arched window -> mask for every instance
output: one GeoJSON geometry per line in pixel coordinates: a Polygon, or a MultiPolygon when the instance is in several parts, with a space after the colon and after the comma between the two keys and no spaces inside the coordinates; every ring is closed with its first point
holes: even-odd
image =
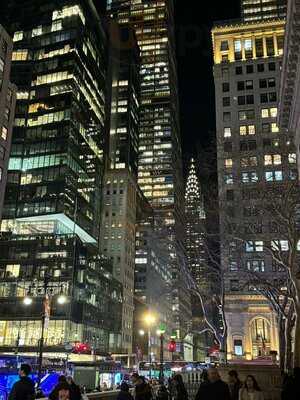
{"type": "Polygon", "coordinates": [[[253,358],[269,355],[270,347],[270,323],[266,319],[261,317],[256,317],[258,318],[253,319],[250,326],[252,343],[252,354],[253,358]]]}

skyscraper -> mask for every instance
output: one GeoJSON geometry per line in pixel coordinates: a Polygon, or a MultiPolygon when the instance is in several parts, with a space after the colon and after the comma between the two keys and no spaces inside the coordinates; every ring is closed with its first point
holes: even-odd
{"type": "Polygon", "coordinates": [[[140,93],[140,80],[139,76],[140,64],[139,51],[133,29],[126,25],[119,26],[115,21],[111,21],[109,27],[109,76],[108,83],[111,88],[108,109],[108,156],[102,196],[103,196],[101,241],[100,247],[104,254],[110,258],[113,264],[114,276],[123,284],[122,339],[122,351],[127,354],[132,354],[132,337],[134,304],[133,300],[134,294],[135,239],[137,177],[138,155],[138,140],[140,93]]]}
{"type": "Polygon", "coordinates": [[[280,189],[290,181],[297,179],[296,154],[292,141],[277,127],[277,116],[278,96],[283,48],[284,20],[267,20],[252,23],[230,22],[215,26],[212,30],[214,54],[214,73],[216,96],[217,135],[218,145],[218,172],[220,213],[221,259],[225,277],[226,303],[226,315],[228,326],[228,358],[242,357],[250,359],[269,354],[272,349],[278,351],[278,332],[275,314],[269,303],[247,280],[248,272],[257,274],[275,285],[285,274],[269,253],[270,243],[279,243],[282,250],[288,246],[283,234],[274,228],[272,219],[264,212],[262,199],[265,191],[280,189]]]}
{"type": "Polygon", "coordinates": [[[245,22],[250,21],[259,21],[263,20],[270,19],[282,18],[286,16],[287,6],[287,0],[241,0],[241,5],[242,17],[245,22]]]}
{"type": "Polygon", "coordinates": [[[41,317],[45,285],[51,286],[52,308],[47,331],[46,345],[58,347],[69,341],[83,341],[102,351],[114,350],[120,346],[120,329],[122,293],[121,284],[113,279],[110,265],[98,251],[100,220],[100,194],[103,171],[103,147],[104,137],[106,76],[107,72],[106,39],[100,19],[91,1],[50,1],[46,3],[41,0],[9,0],[6,5],[6,26],[14,41],[12,81],[18,85],[16,112],[2,225],[3,235],[0,254],[1,286],[1,340],[4,345],[14,344],[20,335],[24,346],[36,346],[41,335],[41,317]],[[62,292],[67,296],[68,302],[60,308],[55,298],[62,292]],[[26,295],[33,297],[32,307],[24,308],[22,301],[26,295]],[[115,312],[115,320],[111,320],[109,312],[115,312]],[[13,298],[14,308],[7,307],[13,298]],[[16,8],[23,9],[19,14],[15,12],[16,8]]]}
{"type": "Polygon", "coordinates": [[[206,266],[202,264],[206,262],[206,252],[204,242],[204,228],[206,217],[204,206],[203,197],[200,190],[200,184],[196,172],[194,159],[191,159],[186,186],[185,197],[186,232],[186,249],[189,269],[194,279],[200,288],[205,280],[204,272],[206,266]]]}
{"type": "MultiPolygon", "coordinates": [[[[136,242],[135,277],[135,299],[137,300],[135,310],[136,334],[135,341],[136,346],[140,347],[141,342],[144,343],[150,338],[140,338],[137,331],[145,329],[145,323],[143,319],[145,316],[145,310],[151,313],[155,316],[157,326],[164,326],[166,339],[173,334],[174,325],[170,317],[172,312],[171,285],[171,272],[168,267],[169,259],[169,255],[168,250],[154,228],[154,216],[153,209],[140,190],[137,194],[136,242]]],[[[151,351],[153,360],[159,360],[160,346],[160,339],[157,335],[154,328],[151,335],[151,351]]],[[[165,349],[164,360],[170,355],[167,349],[167,340],[165,340],[165,349]]],[[[147,358],[149,360],[149,353],[147,358]]]]}
{"type": "Polygon", "coordinates": [[[0,222],[1,224],[2,209],[6,184],[8,162],[10,150],[15,107],[16,88],[10,83],[10,75],[12,51],[12,40],[2,26],[0,25],[0,87],[0,162],[0,222]]]}
{"type": "Polygon", "coordinates": [[[130,1],[120,0],[109,0],[107,5],[108,13],[112,16],[121,24],[129,24],[134,28],[140,49],[141,55],[141,67],[140,71],[141,85],[141,99],[139,133],[138,184],[154,209],[155,225],[165,239],[170,250],[170,269],[172,269],[174,288],[173,295],[174,309],[174,320],[178,334],[178,338],[183,339],[187,332],[190,319],[190,307],[188,301],[189,295],[185,287],[183,274],[180,266],[185,255],[183,247],[184,239],[184,193],[182,171],[182,160],[179,125],[178,89],[175,53],[174,12],[173,0],[130,1]]]}

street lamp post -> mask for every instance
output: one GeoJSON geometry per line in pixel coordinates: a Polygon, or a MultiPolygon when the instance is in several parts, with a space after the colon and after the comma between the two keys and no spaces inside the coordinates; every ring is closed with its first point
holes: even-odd
{"type": "MultiPolygon", "coordinates": [[[[47,320],[49,320],[50,314],[50,308],[48,292],[50,279],[50,275],[45,274],[43,284],[41,288],[43,291],[42,309],[41,322],[41,336],[38,343],[38,368],[37,387],[39,387],[41,381],[42,375],[43,353],[44,349],[44,345],[45,325],[47,320]]],[[[28,293],[23,300],[24,305],[29,306],[32,304],[32,300],[31,293],[32,287],[28,293]]],[[[63,305],[67,300],[66,296],[61,292],[57,299],[58,305],[63,305]]],[[[35,286],[35,289],[39,289],[39,288],[35,286]]]]}
{"type": "Polygon", "coordinates": [[[164,382],[164,342],[165,326],[162,324],[161,324],[159,329],[157,332],[160,338],[160,363],[159,376],[159,380],[162,385],[164,382]]]}
{"type": "Polygon", "coordinates": [[[162,385],[164,381],[164,364],[163,366],[164,360],[164,334],[162,331],[160,334],[160,365],[159,380],[162,385]]]}
{"type": "Polygon", "coordinates": [[[43,305],[42,313],[41,328],[41,336],[39,342],[39,347],[38,368],[38,374],[37,387],[39,387],[41,381],[42,375],[42,364],[43,358],[44,340],[45,324],[47,313],[46,306],[47,300],[48,302],[47,293],[50,278],[49,275],[45,274],[44,278],[43,287],[44,292],[43,305]]]}
{"type": "Polygon", "coordinates": [[[152,365],[151,346],[151,326],[153,326],[156,321],[156,317],[152,314],[149,312],[145,315],[144,320],[145,322],[148,327],[148,350],[149,368],[149,379],[151,379],[152,372],[151,369],[152,365]]]}
{"type": "Polygon", "coordinates": [[[152,371],[152,363],[151,346],[151,330],[149,326],[148,328],[148,353],[149,369],[149,379],[151,379],[152,371]]]}

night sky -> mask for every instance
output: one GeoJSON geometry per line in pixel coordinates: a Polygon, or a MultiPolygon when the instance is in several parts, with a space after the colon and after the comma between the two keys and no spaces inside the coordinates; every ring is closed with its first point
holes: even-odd
{"type": "MultiPolygon", "coordinates": [[[[180,106],[180,118],[184,165],[186,165],[191,155],[195,155],[195,150],[199,146],[206,147],[214,135],[215,127],[215,117],[213,71],[213,66],[211,36],[210,31],[214,21],[240,18],[240,0],[211,0],[207,1],[193,0],[175,0],[175,24],[179,86],[180,106]]],[[[100,11],[104,12],[105,8],[106,0],[94,0],[95,4],[100,5],[100,11]]]]}
{"type": "Polygon", "coordinates": [[[191,6],[197,2],[195,1],[176,0],[175,5],[175,23],[177,47],[178,74],[179,82],[181,131],[184,159],[185,164],[190,155],[194,153],[197,145],[206,146],[213,136],[215,129],[215,117],[212,50],[211,37],[210,31],[214,21],[232,19],[240,17],[240,0],[221,0],[197,1],[198,8],[191,6]]]}

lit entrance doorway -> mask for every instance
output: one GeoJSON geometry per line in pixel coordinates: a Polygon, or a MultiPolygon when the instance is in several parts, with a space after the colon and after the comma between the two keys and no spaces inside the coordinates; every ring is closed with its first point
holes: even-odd
{"type": "Polygon", "coordinates": [[[264,318],[259,317],[252,320],[250,328],[251,329],[252,349],[252,358],[257,358],[262,357],[269,356],[271,348],[270,337],[270,323],[264,318]]]}

